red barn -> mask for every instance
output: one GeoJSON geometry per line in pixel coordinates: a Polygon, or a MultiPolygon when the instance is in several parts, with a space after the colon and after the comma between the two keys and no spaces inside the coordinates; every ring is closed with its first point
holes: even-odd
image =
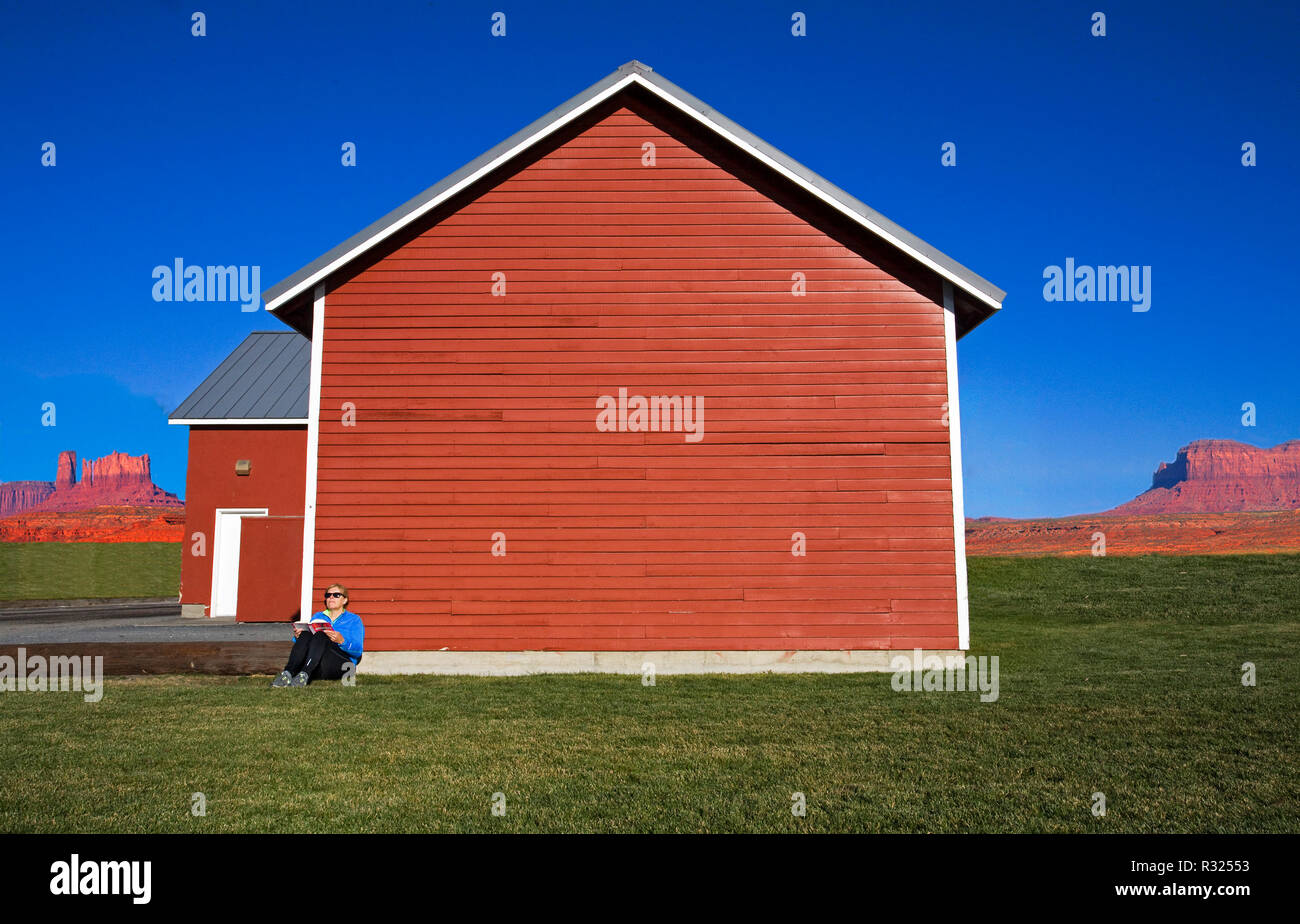
{"type": "Polygon", "coordinates": [[[188,532],[210,537],[207,557],[187,555],[182,601],[194,609],[236,596],[239,619],[284,618],[320,608],[324,587],[341,581],[367,625],[366,669],[495,672],[543,670],[670,670],[887,669],[890,650],[950,651],[969,647],[955,342],[998,309],[1006,294],[637,62],[631,62],[265,292],[266,308],[296,332],[254,334],[172,417],[191,426],[188,532]]]}

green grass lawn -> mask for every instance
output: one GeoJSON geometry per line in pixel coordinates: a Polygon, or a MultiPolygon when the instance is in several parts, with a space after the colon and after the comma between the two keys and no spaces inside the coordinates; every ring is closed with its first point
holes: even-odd
{"type": "Polygon", "coordinates": [[[87,705],[79,693],[0,693],[0,830],[11,832],[451,831],[900,832],[1300,832],[1300,660],[1300,555],[1202,557],[971,559],[973,654],[1000,657],[1000,698],[983,704],[974,693],[894,693],[889,674],[660,677],[652,688],[633,676],[543,676],[524,678],[368,677],[350,689],[333,682],[299,690],[270,690],[266,678],[109,678],[101,702],[87,705]],[[1241,664],[1256,664],[1258,686],[1242,686],[1241,664]],[[189,814],[194,791],[207,797],[206,817],[189,814]],[[793,792],[806,795],[807,817],[791,815],[793,792]],[[1105,793],[1106,816],[1091,813],[1093,792],[1105,793]],[[496,791],[505,795],[505,815],[490,812],[496,791]]]}
{"type": "Polygon", "coordinates": [[[0,600],[44,600],[125,597],[176,597],[179,592],[182,544],[171,542],[78,543],[33,542],[29,543],[0,543],[0,600]]]}

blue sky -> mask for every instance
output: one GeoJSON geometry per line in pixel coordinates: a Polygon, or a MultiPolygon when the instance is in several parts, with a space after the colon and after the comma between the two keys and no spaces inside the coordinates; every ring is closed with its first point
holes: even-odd
{"type": "Polygon", "coordinates": [[[915,3],[558,3],[552,2],[247,4],[155,1],[124,4],[29,4],[0,10],[0,199],[8,349],[0,407],[0,480],[53,479],[57,451],[150,453],[160,486],[184,494],[186,431],[164,419],[250,330],[281,328],[266,312],[243,313],[235,302],[155,303],[151,269],[172,262],[259,265],[266,288],[633,57],[1006,290],[1005,309],[959,343],[967,515],[1054,516],[1107,509],[1145,490],[1155,466],[1193,438],[1229,438],[1267,447],[1300,435],[1293,282],[1297,176],[1300,13],[1293,4],[915,3]],[[1045,302],[1043,269],[1065,262],[1152,266],[1151,310],[1134,313],[1126,302],[1045,302]],[[340,166],[341,142],[357,143],[358,167],[340,166]],[[791,12],[807,14],[807,36],[791,36],[791,12]],[[957,144],[957,166],[940,166],[940,145],[957,144]],[[206,37],[190,35],[193,10],[206,13],[206,37]],[[1092,12],[1106,12],[1106,37],[1091,36],[1092,12]],[[506,13],[506,37],[490,36],[493,12],[506,13]],[[56,427],[40,426],[43,402],[56,403],[56,427]],[[1240,164],[1245,141],[1256,144],[1258,166],[1240,164]],[[56,167],[40,165],[45,141],[56,143],[56,167]],[[1242,403],[1256,404],[1257,426],[1242,426],[1242,403]]]}

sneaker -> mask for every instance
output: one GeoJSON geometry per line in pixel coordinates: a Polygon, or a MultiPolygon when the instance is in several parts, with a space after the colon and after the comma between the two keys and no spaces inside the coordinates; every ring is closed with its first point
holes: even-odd
{"type": "Polygon", "coordinates": [[[288,685],[292,687],[304,687],[308,685],[309,681],[308,674],[304,671],[297,673],[289,682],[288,685]]]}
{"type": "Polygon", "coordinates": [[[290,686],[292,677],[289,672],[286,670],[281,672],[271,683],[272,687],[280,688],[290,686]]]}

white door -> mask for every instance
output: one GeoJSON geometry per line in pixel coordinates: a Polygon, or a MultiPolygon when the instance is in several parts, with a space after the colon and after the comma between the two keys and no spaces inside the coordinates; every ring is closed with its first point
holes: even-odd
{"type": "Polygon", "coordinates": [[[255,509],[217,509],[213,542],[213,580],[210,613],[211,617],[234,617],[237,611],[238,583],[242,518],[246,516],[267,516],[268,508],[255,509]]]}

